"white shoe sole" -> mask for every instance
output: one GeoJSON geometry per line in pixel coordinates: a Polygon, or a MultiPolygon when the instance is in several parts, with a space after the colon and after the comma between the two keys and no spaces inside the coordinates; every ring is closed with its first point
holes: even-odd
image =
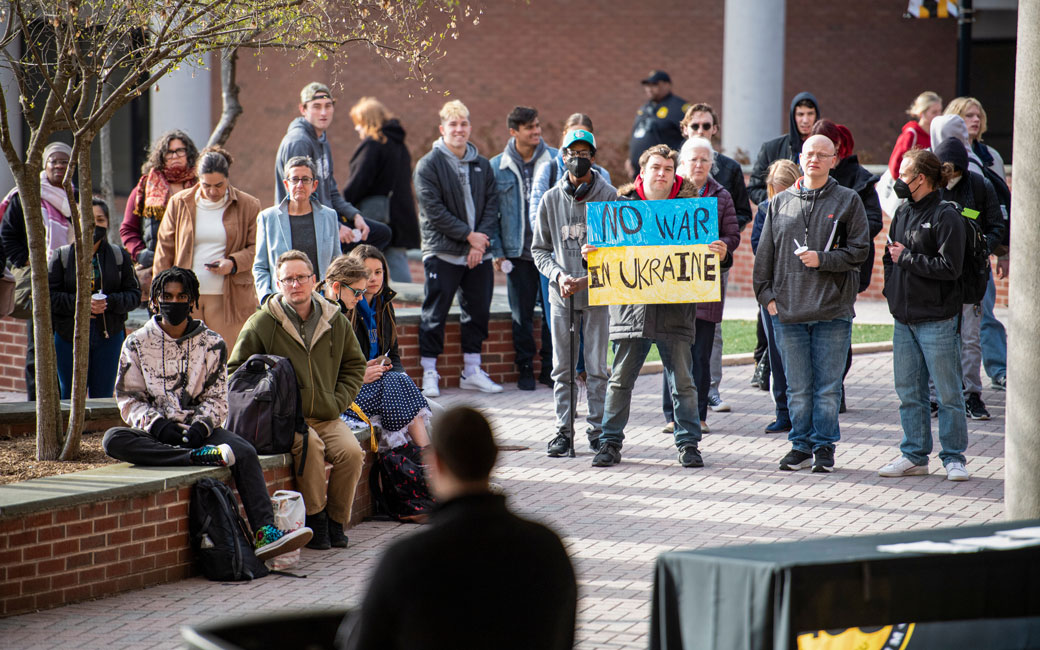
{"type": "Polygon", "coordinates": [[[422,391],[423,396],[428,398],[432,398],[439,397],[440,393],[439,388],[424,388],[422,391]]]}
{"type": "Polygon", "coordinates": [[[727,403],[722,402],[717,406],[713,406],[709,405],[710,410],[714,412],[731,412],[731,407],[727,403]]]}
{"type": "Polygon", "coordinates": [[[914,466],[902,471],[896,471],[895,469],[883,468],[878,471],[878,476],[888,478],[894,478],[908,476],[915,476],[928,475],[929,473],[928,465],[922,465],[920,466],[914,466]]]}
{"type": "Polygon", "coordinates": [[[469,390],[474,390],[486,393],[498,393],[503,392],[502,386],[496,384],[489,387],[485,387],[474,385],[468,382],[460,381],[460,389],[469,390]]]}
{"type": "Polygon", "coordinates": [[[788,464],[780,463],[779,469],[783,471],[798,471],[812,467],[813,462],[813,458],[811,457],[801,462],[794,464],[788,464]]]}

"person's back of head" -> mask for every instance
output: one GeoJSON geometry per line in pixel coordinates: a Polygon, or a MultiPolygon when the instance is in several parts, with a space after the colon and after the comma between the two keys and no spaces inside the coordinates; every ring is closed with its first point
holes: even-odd
{"type": "MultiPolygon", "coordinates": [[[[460,484],[468,484],[474,488],[480,485],[486,488],[487,481],[497,458],[498,450],[490,425],[485,417],[477,410],[467,407],[455,407],[445,411],[434,420],[431,432],[431,448],[438,461],[438,474],[444,474],[446,478],[460,484]]],[[[434,480],[433,489],[437,490],[438,481],[434,480]]]]}

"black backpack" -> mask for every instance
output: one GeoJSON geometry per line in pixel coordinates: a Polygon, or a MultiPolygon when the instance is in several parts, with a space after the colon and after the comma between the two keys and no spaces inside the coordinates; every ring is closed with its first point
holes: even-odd
{"type": "Polygon", "coordinates": [[[269,572],[264,563],[256,557],[247,526],[239,513],[236,499],[228,486],[212,478],[202,478],[193,486],[189,512],[189,530],[191,546],[203,575],[214,581],[239,581],[250,580],[266,576],[269,572]]]}
{"type": "MultiPolygon", "coordinates": [[[[1010,190],[1007,185],[1005,180],[996,172],[987,166],[982,166],[983,176],[992,184],[1002,211],[1005,222],[1005,231],[1002,245],[1006,248],[1010,243],[1010,219],[1011,199],[1010,190]]],[[[983,194],[982,203],[986,202],[983,194]]],[[[1007,251],[999,251],[1003,255],[1007,251]]]]}
{"type": "Polygon", "coordinates": [[[402,521],[422,522],[433,510],[434,500],[427,486],[422,466],[421,451],[416,445],[408,443],[377,454],[376,461],[369,474],[369,485],[375,511],[375,518],[402,521]]]}
{"type": "Polygon", "coordinates": [[[248,440],[256,449],[259,454],[278,454],[291,452],[295,434],[303,433],[303,448],[297,476],[302,474],[307,455],[307,427],[305,422],[294,367],[289,359],[275,355],[254,354],[231,375],[228,381],[228,413],[225,428],[248,440]]]}
{"type": "Polygon", "coordinates": [[[987,290],[990,273],[989,253],[988,245],[981,228],[977,221],[978,212],[973,210],[975,216],[969,216],[968,209],[962,209],[957,203],[949,202],[964,217],[966,242],[962,271],[959,282],[962,292],[962,304],[979,304],[987,290]]]}

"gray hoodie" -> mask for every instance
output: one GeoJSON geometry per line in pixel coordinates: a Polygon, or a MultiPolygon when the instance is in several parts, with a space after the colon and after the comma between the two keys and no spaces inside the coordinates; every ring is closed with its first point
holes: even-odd
{"type": "MultiPolygon", "coordinates": [[[[591,190],[581,201],[577,201],[563,189],[568,182],[566,175],[543,195],[538,208],[537,226],[534,231],[531,252],[539,272],[548,278],[553,289],[549,296],[551,304],[562,308],[566,306],[559,293],[558,276],[561,272],[575,278],[585,277],[587,273],[581,254],[581,246],[587,242],[586,202],[611,201],[617,200],[616,189],[603,179],[600,174],[594,172],[591,190]]],[[[588,307],[588,291],[583,291],[574,295],[574,305],[577,310],[588,307]]]]}
{"type": "MultiPolygon", "coordinates": [[[[479,154],[477,148],[471,143],[467,142],[465,155],[460,159],[447,147],[442,138],[438,138],[433,144],[432,150],[440,153],[452,166],[456,174],[464,197],[467,223],[471,231],[475,229],[476,217],[475,209],[470,178],[470,164],[476,161],[479,154]]],[[[461,256],[438,253],[436,256],[447,262],[458,265],[464,265],[466,261],[466,254],[461,256]]],[[[487,260],[490,256],[490,252],[483,257],[487,260]]]]}
{"type": "Polygon", "coordinates": [[[869,236],[867,219],[861,199],[855,191],[840,186],[831,176],[824,186],[816,190],[803,189],[804,178],[770,200],[754,264],[753,285],[758,302],[764,306],[776,299],[779,319],[785,323],[801,323],[855,317],[853,305],[857,296],[859,268],[869,252],[869,236]],[[807,268],[794,253],[796,241],[819,253],[820,268],[807,268]],[[829,247],[825,246],[833,233],[835,241],[829,247]]]}

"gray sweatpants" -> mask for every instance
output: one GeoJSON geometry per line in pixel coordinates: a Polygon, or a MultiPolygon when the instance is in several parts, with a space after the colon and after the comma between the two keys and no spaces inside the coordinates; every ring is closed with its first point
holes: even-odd
{"type": "MultiPolygon", "coordinates": [[[[583,309],[574,309],[574,317],[577,324],[574,336],[574,359],[577,360],[578,326],[584,337],[585,370],[587,375],[587,386],[589,439],[598,439],[602,424],[606,386],[611,372],[607,362],[607,350],[609,343],[609,312],[607,306],[589,306],[583,309]]],[[[557,428],[560,433],[569,434],[570,411],[573,406],[570,399],[570,384],[575,367],[570,364],[570,350],[571,342],[568,309],[553,302],[551,309],[551,333],[553,345],[553,368],[551,376],[554,382],[554,396],[557,428]]]]}

